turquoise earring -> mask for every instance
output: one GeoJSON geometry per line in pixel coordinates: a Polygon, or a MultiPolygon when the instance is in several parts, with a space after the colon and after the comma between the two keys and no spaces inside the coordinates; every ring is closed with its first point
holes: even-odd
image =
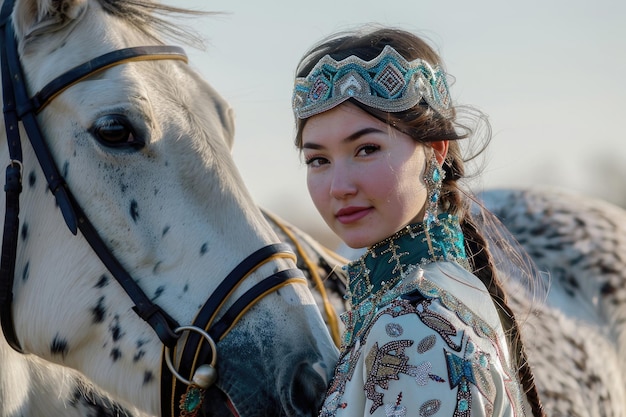
{"type": "Polygon", "coordinates": [[[434,152],[433,152],[431,157],[426,166],[424,176],[424,180],[427,190],[427,198],[425,207],[424,224],[426,231],[434,224],[438,223],[439,206],[442,184],[445,177],[445,173],[443,169],[439,164],[434,152]]]}

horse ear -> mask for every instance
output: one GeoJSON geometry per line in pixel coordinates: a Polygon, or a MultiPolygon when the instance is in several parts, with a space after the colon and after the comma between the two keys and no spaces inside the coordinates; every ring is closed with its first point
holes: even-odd
{"type": "Polygon", "coordinates": [[[88,0],[17,0],[13,16],[16,33],[19,38],[37,35],[49,31],[58,30],[79,17],[83,14],[87,7],[88,0]]]}
{"type": "Polygon", "coordinates": [[[231,151],[232,151],[234,143],[235,129],[235,123],[234,112],[232,108],[228,107],[228,108],[224,109],[223,113],[221,117],[222,121],[222,126],[224,130],[227,143],[231,151]]]}

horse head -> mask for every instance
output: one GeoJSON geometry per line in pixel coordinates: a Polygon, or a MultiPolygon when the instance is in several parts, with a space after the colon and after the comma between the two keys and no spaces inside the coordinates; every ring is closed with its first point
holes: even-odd
{"type": "MultiPolygon", "coordinates": [[[[175,10],[149,1],[93,0],[17,0],[3,5],[4,44],[16,41],[14,52],[3,50],[3,71],[20,78],[4,65],[20,65],[29,101],[16,105],[15,114],[27,126],[27,118],[41,130],[44,144],[30,144],[31,134],[20,127],[22,155],[18,158],[3,145],[2,160],[21,173],[22,183],[12,299],[8,312],[4,311],[3,326],[10,316],[17,348],[52,362],[76,369],[114,397],[152,415],[176,415],[180,393],[203,362],[214,362],[218,380],[204,392],[204,411],[210,415],[270,416],[315,415],[336,359],[336,351],[309,290],[301,282],[292,258],[279,249],[246,266],[239,263],[250,255],[279,241],[244,187],[230,154],[234,126],[228,104],[184,62],[182,52],[162,46],[160,29],[177,30],[154,13],[175,10]],[[245,279],[224,286],[223,279],[241,269],[245,279]],[[113,259],[108,264],[94,247],[101,246],[113,259]],[[266,284],[268,275],[278,283],[266,284]],[[118,57],[120,49],[131,56],[118,57]]],[[[3,132],[17,130],[6,111],[3,132]]]]}

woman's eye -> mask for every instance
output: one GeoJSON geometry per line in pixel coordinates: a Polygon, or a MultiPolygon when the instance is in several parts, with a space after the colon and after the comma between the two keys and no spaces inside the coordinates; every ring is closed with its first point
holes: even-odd
{"type": "Polygon", "coordinates": [[[379,150],[381,146],[375,145],[365,145],[360,147],[357,151],[357,156],[366,156],[375,152],[379,150]]]}
{"type": "Polygon", "coordinates": [[[146,144],[137,136],[131,124],[126,117],[119,115],[108,115],[98,119],[94,124],[90,130],[99,142],[108,147],[122,147],[141,148],[146,144]]]}
{"type": "Polygon", "coordinates": [[[328,160],[324,158],[320,157],[309,157],[311,158],[306,158],[305,163],[307,166],[312,167],[319,167],[323,165],[328,163],[328,160]]]}

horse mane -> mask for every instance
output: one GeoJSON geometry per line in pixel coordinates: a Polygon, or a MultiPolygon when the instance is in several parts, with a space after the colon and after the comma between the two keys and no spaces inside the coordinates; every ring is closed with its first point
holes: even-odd
{"type": "Polygon", "coordinates": [[[204,38],[196,31],[183,25],[176,24],[171,17],[190,17],[210,15],[215,15],[220,13],[175,7],[163,4],[150,0],[98,0],[102,8],[108,13],[126,21],[141,32],[158,43],[162,43],[160,36],[179,41],[194,48],[204,50],[204,38]]]}

